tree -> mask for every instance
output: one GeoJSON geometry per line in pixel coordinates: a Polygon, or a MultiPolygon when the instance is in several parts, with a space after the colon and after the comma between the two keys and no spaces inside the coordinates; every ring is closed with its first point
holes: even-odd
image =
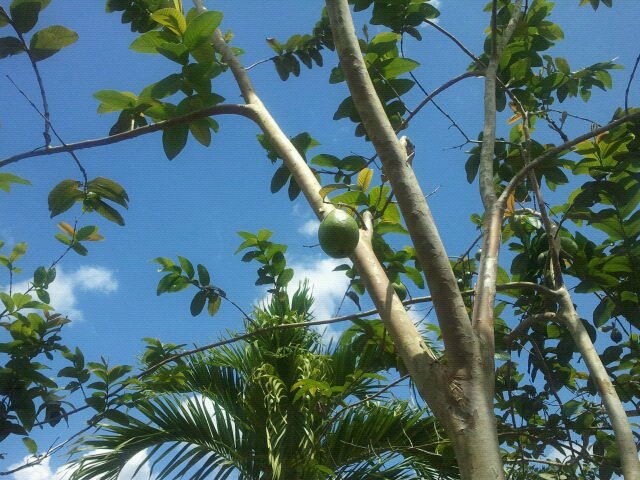
{"type": "MultiPolygon", "coordinates": [[[[201,0],[186,15],[180,2],[108,1],[108,10],[124,11],[122,19],[142,34],[131,47],[145,53],[158,53],[182,66],[181,70],[144,89],[140,95],[114,91],[97,92],[102,112],[121,111],[109,138],[17,154],[0,162],[3,167],[26,158],[101,146],[161,130],[166,154],[171,160],[183,149],[189,133],[206,146],[217,126],[210,116],[237,114],[255,122],[264,134],[259,138],[273,163],[282,160],[270,184],[275,193],[288,182],[291,199],[302,192],[319,219],[339,207],[355,213],[360,223],[360,241],[344,268],[351,281],[353,300],[366,289],[418,391],[453,442],[462,478],[503,478],[503,444],[508,462],[523,465],[545,455],[536,440],[570,451],[571,461],[549,465],[566,474],[591,475],[594,463],[602,479],[619,472],[631,480],[640,477],[637,449],[624,405],[634,405],[638,396],[636,355],[639,337],[630,329],[638,324],[638,195],[637,136],[639,111],[628,106],[629,81],[624,107],[612,112],[612,120],[572,139],[565,131],[567,121],[576,115],[557,107],[576,96],[589,101],[593,87],[610,88],[614,62],[600,62],[572,72],[566,59],[542,54],[564,36],[560,27],[549,19],[553,5],[543,0],[530,2],[495,0],[490,4],[490,25],[483,55],[475,55],[447,30],[432,21],[439,12],[430,2],[418,0],[327,0],[325,14],[309,36],[293,36],[285,44],[268,39],[276,54],[271,60],[283,80],[323,61],[323,51],[335,49],[341,65],[331,72],[330,82],[347,82],[351,95],[338,108],[335,118],[349,118],[357,124],[356,134],[370,140],[376,155],[367,159],[320,154],[307,164],[306,151],[317,144],[307,133],[289,139],[261,101],[227,36],[218,29],[223,15],[205,10],[201,0]],[[450,261],[412,167],[413,153],[410,140],[397,136],[426,104],[451,86],[471,77],[484,77],[484,129],[476,141],[465,135],[466,144],[474,144],[465,167],[471,184],[477,176],[483,210],[473,218],[483,237],[477,260],[469,256],[475,245],[459,258],[450,261]],[[469,69],[424,98],[419,107],[408,113],[402,97],[419,82],[413,71],[418,64],[404,56],[403,43],[408,36],[421,40],[419,25],[425,23],[450,38],[472,60],[469,69]],[[442,354],[426,344],[392,285],[403,278],[422,284],[424,275],[444,345],[442,354]],[[600,357],[594,346],[597,334],[593,325],[579,317],[571,290],[598,296],[593,324],[609,334],[611,342],[600,357]],[[542,181],[552,190],[569,181],[566,173],[591,177],[561,204],[550,209],[543,196],[542,181]],[[222,104],[209,82],[228,70],[232,73],[246,104],[222,104]],[[371,10],[370,25],[382,25],[385,30],[371,38],[365,28],[363,40],[356,37],[349,4],[357,11],[371,10]],[[540,371],[544,376],[544,390],[538,393],[533,384],[521,384],[525,371],[510,356],[514,342],[533,382],[540,371]],[[382,235],[404,231],[401,215],[413,245],[397,251],[382,235]],[[508,105],[513,112],[508,140],[497,136],[497,117],[508,105]],[[515,252],[508,273],[497,262],[503,242],[515,252]],[[560,137],[560,144],[539,139],[538,124],[546,124],[560,137]],[[603,241],[589,229],[588,236],[571,230],[567,225],[592,227],[608,235],[603,241]],[[381,164],[381,184],[370,188],[376,158],[381,164]],[[507,326],[500,316],[505,311],[522,322],[507,326]],[[588,372],[579,371],[571,361],[578,353],[588,372]],[[164,100],[178,92],[186,97],[177,105],[164,100]],[[321,175],[333,176],[335,182],[321,187],[321,175]]],[[[79,202],[116,223],[123,219],[104,199],[126,205],[125,194],[114,185],[86,179],[63,181],[54,191],[51,214],[60,214],[79,202]]],[[[20,36],[22,14],[13,12],[8,22],[17,27],[17,40],[6,41],[8,54],[26,51],[33,61],[37,42],[29,48],[20,36]]],[[[192,276],[174,272],[167,275],[162,291],[176,291],[189,286],[192,276]]],[[[289,276],[269,260],[260,274],[264,284],[289,276]]],[[[219,305],[221,294],[199,285],[197,304],[219,305]]],[[[66,244],[77,245],[76,229],[71,229],[66,244]]]]}
{"type": "Polygon", "coordinates": [[[164,366],[145,379],[138,388],[152,392],[151,397],[136,403],[134,412],[106,428],[106,433],[81,441],[81,448],[96,452],[82,457],[73,479],[115,478],[130,458],[145,449],[151,449],[146,461],[159,461],[158,478],[226,478],[233,470],[243,478],[267,478],[308,479],[332,477],[341,478],[444,478],[447,472],[456,473],[450,457],[440,454],[437,428],[432,418],[409,406],[408,402],[392,399],[379,404],[375,401],[381,376],[375,373],[380,362],[378,349],[372,345],[364,350],[353,346],[360,336],[349,331],[335,348],[321,344],[319,333],[303,328],[274,331],[268,327],[307,322],[313,300],[306,284],[299,287],[290,300],[285,294],[272,297],[269,304],[257,309],[246,323],[247,331],[259,333],[247,341],[195,356],[170,367],[164,366]],[[357,403],[345,407],[350,396],[359,398],[357,403]]]}

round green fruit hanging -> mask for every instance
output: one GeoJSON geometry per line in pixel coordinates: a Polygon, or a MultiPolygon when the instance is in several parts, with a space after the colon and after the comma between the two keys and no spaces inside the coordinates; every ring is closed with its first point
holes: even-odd
{"type": "Polygon", "coordinates": [[[345,258],[352,254],[358,244],[359,238],[359,229],[356,220],[347,213],[341,210],[336,209],[328,214],[322,221],[319,228],[318,233],[319,242],[322,249],[326,254],[334,258],[345,258]]]}

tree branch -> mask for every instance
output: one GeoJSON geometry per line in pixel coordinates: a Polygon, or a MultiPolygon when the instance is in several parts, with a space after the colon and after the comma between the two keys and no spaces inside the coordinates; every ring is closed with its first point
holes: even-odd
{"type": "Polygon", "coordinates": [[[252,119],[254,118],[254,112],[251,106],[235,104],[218,104],[201,110],[195,111],[185,115],[149,125],[125,132],[110,136],[91,140],[87,140],[49,148],[41,150],[35,150],[14,155],[0,161],[0,168],[27,158],[52,155],[113,144],[169,128],[175,126],[190,122],[197,119],[212,116],[230,114],[243,116],[252,119]]]}
{"type": "Polygon", "coordinates": [[[628,102],[630,90],[634,77],[640,63],[640,53],[637,57],[628,82],[625,92],[625,99],[624,103],[625,107],[625,111],[628,115],[628,102]]]}
{"type": "Polygon", "coordinates": [[[484,75],[484,72],[477,70],[465,72],[448,81],[439,87],[430,94],[425,97],[403,121],[398,131],[404,129],[408,124],[420,111],[424,107],[437,96],[444,91],[462,80],[472,77],[479,77],[484,75]]]}
{"type": "Polygon", "coordinates": [[[541,322],[545,322],[557,319],[557,316],[555,312],[546,312],[544,313],[531,315],[522,320],[504,339],[504,344],[507,346],[511,345],[515,340],[525,334],[531,326],[537,323],[541,322]]]}
{"type": "Polygon", "coordinates": [[[473,344],[467,340],[472,334],[465,306],[439,234],[424,195],[411,168],[406,161],[406,152],[402,147],[388,119],[371,81],[361,53],[347,0],[328,0],[326,3],[338,56],[353,100],[369,136],[384,167],[385,173],[389,179],[413,242],[430,290],[446,347],[457,350],[450,358],[454,369],[468,361],[473,354],[473,344]]]}
{"type": "Polygon", "coordinates": [[[550,149],[546,152],[533,160],[514,175],[503,191],[498,200],[501,208],[504,208],[509,195],[513,192],[517,185],[528,175],[529,171],[535,168],[542,163],[547,160],[565,152],[574,146],[584,141],[597,136],[623,124],[632,120],[640,119],[640,112],[635,112],[623,116],[616,120],[608,124],[579,136],[568,142],[556,147],[550,149]]]}

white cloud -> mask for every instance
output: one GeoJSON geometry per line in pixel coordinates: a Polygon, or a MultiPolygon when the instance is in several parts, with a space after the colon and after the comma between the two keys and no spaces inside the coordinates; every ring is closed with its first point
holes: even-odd
{"type": "MultiPolygon", "coordinates": [[[[50,464],[51,457],[45,459],[39,464],[14,473],[12,480],[68,480],[74,468],[65,465],[53,470],[50,464]]],[[[118,477],[118,480],[147,480],[151,478],[151,473],[150,468],[146,463],[142,466],[135,477],[133,476],[136,470],[144,460],[147,454],[146,450],[140,452],[133,457],[125,466],[118,477]]],[[[9,469],[14,469],[34,458],[27,456],[21,462],[10,466],[9,469]]]]}
{"type": "MultiPolygon", "coordinates": [[[[343,297],[349,283],[348,279],[342,271],[334,272],[333,269],[340,264],[349,263],[348,259],[308,258],[294,262],[291,266],[294,270],[295,275],[290,285],[295,286],[306,278],[311,286],[314,299],[313,312],[315,319],[319,320],[331,318],[334,314],[343,297]]],[[[319,327],[326,337],[335,339],[342,330],[341,326],[335,324],[319,327]]]]}
{"type": "Polygon", "coordinates": [[[312,237],[316,236],[317,234],[320,223],[318,220],[312,219],[305,222],[302,226],[298,228],[298,232],[304,235],[312,237]]]}
{"type": "MultiPolygon", "coordinates": [[[[78,297],[77,292],[92,292],[104,294],[109,294],[118,290],[118,283],[114,276],[113,272],[103,267],[95,266],[82,266],[72,273],[66,273],[60,265],[56,269],[56,280],[50,285],[48,290],[50,295],[51,303],[56,312],[69,317],[73,321],[79,321],[83,320],[83,313],[78,307],[78,297]]],[[[26,281],[14,285],[13,290],[15,292],[25,291],[28,287],[26,281]]],[[[6,290],[5,286],[2,290],[6,290]]]]}

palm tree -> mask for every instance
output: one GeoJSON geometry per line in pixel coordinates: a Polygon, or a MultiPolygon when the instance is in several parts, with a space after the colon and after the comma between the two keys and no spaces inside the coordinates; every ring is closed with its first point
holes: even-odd
{"type": "MultiPolygon", "coordinates": [[[[456,474],[452,450],[443,443],[433,419],[406,402],[393,399],[370,401],[365,397],[377,391],[384,377],[375,372],[380,358],[370,347],[362,348],[360,335],[346,334],[335,347],[323,345],[317,333],[309,329],[293,328],[268,331],[249,340],[194,356],[175,368],[167,367],[146,381],[147,394],[123,422],[103,425],[104,433],[85,439],[80,448],[89,453],[78,459],[73,480],[103,479],[115,480],[126,463],[141,450],[149,452],[146,458],[159,478],[224,479],[235,473],[236,478],[273,480],[451,478],[456,474]]],[[[256,309],[247,325],[248,330],[308,320],[312,299],[306,284],[300,287],[289,302],[287,295],[275,295],[268,305],[256,309]]]]}

